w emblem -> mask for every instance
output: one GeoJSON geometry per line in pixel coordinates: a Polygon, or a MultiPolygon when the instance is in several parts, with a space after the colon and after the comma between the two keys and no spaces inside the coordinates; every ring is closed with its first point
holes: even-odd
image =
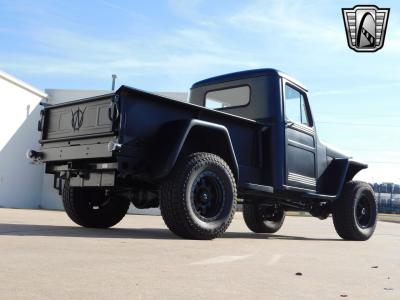
{"type": "Polygon", "coordinates": [[[374,52],[383,48],[389,14],[390,9],[388,8],[381,9],[373,5],[359,5],[354,7],[351,9],[342,9],[343,17],[347,36],[348,46],[355,51],[360,52],[374,52]]]}
{"type": "Polygon", "coordinates": [[[86,106],[84,110],[81,110],[78,106],[78,109],[74,112],[71,108],[72,118],[71,123],[72,127],[74,130],[75,131],[80,129],[83,123],[85,110],[86,110],[86,106]]]}

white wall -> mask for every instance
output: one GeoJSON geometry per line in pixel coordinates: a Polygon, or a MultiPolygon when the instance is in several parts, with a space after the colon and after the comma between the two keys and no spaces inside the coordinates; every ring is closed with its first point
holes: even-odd
{"type": "Polygon", "coordinates": [[[112,91],[108,90],[84,90],[62,89],[45,89],[45,93],[47,94],[47,100],[49,104],[56,104],[65,102],[70,101],[93,97],[109,93],[112,91]]]}
{"type": "Polygon", "coordinates": [[[39,134],[37,130],[37,122],[39,119],[39,109],[38,104],[45,96],[45,94],[19,81],[4,73],[0,72],[0,102],[1,106],[0,115],[0,206],[6,207],[25,208],[37,208],[40,204],[43,166],[32,166],[25,157],[27,149],[37,146],[37,142],[39,138],[39,134]],[[28,104],[30,107],[28,116],[27,109],[28,104]]]}
{"type": "Polygon", "coordinates": [[[29,114],[32,112],[43,98],[44,94],[41,95],[35,94],[30,91],[11,81],[12,79],[5,74],[0,72],[0,102],[1,106],[0,115],[0,150],[4,147],[26,119],[28,115],[27,109],[29,106],[29,114]]]}

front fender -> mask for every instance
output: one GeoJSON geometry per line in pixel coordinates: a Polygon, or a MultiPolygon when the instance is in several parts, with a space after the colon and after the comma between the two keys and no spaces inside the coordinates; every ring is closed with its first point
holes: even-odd
{"type": "Polygon", "coordinates": [[[353,179],[356,174],[362,170],[368,168],[368,165],[357,161],[351,160],[349,160],[348,164],[349,164],[346,176],[346,180],[345,181],[347,182],[353,179]]]}
{"type": "Polygon", "coordinates": [[[347,158],[337,158],[332,160],[328,167],[320,178],[320,193],[323,194],[339,197],[342,192],[343,187],[345,183],[352,180],[357,173],[363,169],[368,168],[365,164],[351,160],[347,158]]]}

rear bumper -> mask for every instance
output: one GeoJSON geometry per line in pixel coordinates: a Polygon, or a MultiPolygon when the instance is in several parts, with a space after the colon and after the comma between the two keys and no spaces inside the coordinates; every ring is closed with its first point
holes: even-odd
{"type": "Polygon", "coordinates": [[[40,152],[41,156],[41,162],[52,162],[73,160],[84,159],[109,158],[113,157],[113,152],[110,152],[108,148],[108,143],[102,143],[98,144],[65,146],[50,148],[42,148],[40,152]]]}
{"type": "Polygon", "coordinates": [[[68,162],[67,164],[57,165],[53,165],[51,164],[46,166],[46,173],[50,174],[54,174],[54,188],[58,189],[61,194],[62,180],[67,179],[69,180],[69,185],[73,187],[111,187],[115,185],[116,176],[116,172],[118,168],[118,163],[114,162],[100,163],[89,163],[76,165],[72,162],[68,162]]]}

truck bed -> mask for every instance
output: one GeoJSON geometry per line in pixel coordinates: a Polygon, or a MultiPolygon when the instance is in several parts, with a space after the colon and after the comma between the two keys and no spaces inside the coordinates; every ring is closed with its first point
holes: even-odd
{"type": "Polygon", "coordinates": [[[170,150],[179,141],[174,141],[174,136],[167,138],[163,146],[159,149],[159,140],[166,137],[160,136],[160,130],[164,127],[177,122],[183,124],[192,120],[198,120],[218,124],[227,128],[230,134],[243,180],[256,183],[262,183],[261,161],[266,161],[268,153],[259,153],[261,139],[259,130],[265,126],[252,120],[189,103],[183,102],[122,85],[115,93],[96,97],[79,100],[47,107],[43,110],[41,149],[43,160],[51,165],[64,164],[68,162],[88,160],[100,162],[118,162],[120,167],[129,163],[127,170],[146,176],[153,176],[152,170],[161,168],[163,161],[159,161],[161,152],[170,150]],[[111,141],[123,145],[120,151],[115,152],[109,151],[108,146],[111,141]],[[118,108],[118,116],[112,121],[109,117],[109,110],[113,105],[118,108]],[[78,119],[83,112],[83,120],[78,119]]]}

